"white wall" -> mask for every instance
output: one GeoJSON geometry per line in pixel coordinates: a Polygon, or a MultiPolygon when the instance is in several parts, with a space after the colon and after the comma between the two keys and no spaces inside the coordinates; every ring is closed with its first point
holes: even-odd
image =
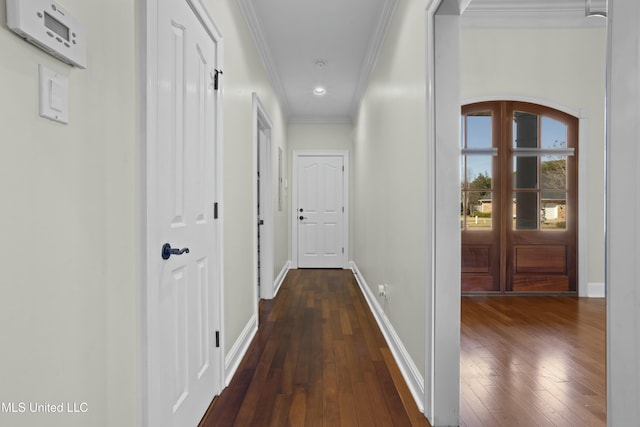
{"type": "MultiPolygon", "coordinates": [[[[23,426],[136,426],[140,424],[140,355],[141,229],[141,161],[139,128],[139,54],[140,12],[137,1],[113,0],[108,2],[64,1],[65,7],[84,23],[88,32],[88,69],[72,69],[19,38],[6,28],[5,0],[0,0],[0,192],[2,199],[0,218],[1,249],[0,322],[3,326],[0,359],[0,403],[88,403],[86,414],[10,414],[0,411],[0,425],[23,426]],[[70,125],[63,125],[38,117],[38,63],[70,77],[70,125]]],[[[223,82],[224,110],[225,323],[225,345],[229,350],[253,314],[253,274],[248,267],[255,252],[252,246],[252,124],[251,93],[257,91],[274,125],[272,136],[275,163],[279,145],[286,154],[286,123],[235,1],[223,2],[210,0],[205,3],[223,34],[226,52],[223,82]]],[[[275,219],[276,245],[275,261],[283,264],[287,261],[288,206],[275,219]]]]}
{"type": "Polygon", "coordinates": [[[426,173],[426,129],[425,2],[421,0],[399,1],[399,3],[358,114],[355,135],[352,209],[357,220],[353,225],[353,260],[375,295],[379,284],[388,283],[388,296],[383,305],[386,315],[406,348],[410,357],[424,377],[426,328],[430,327],[425,313],[426,271],[426,173]]]}
{"type": "Polygon", "coordinates": [[[346,124],[289,124],[288,129],[288,139],[290,152],[297,150],[345,150],[351,152],[353,148],[353,126],[346,124]]]}
{"type": "Polygon", "coordinates": [[[463,28],[460,60],[462,100],[481,99],[487,97],[502,97],[508,99],[533,99],[551,106],[562,106],[578,112],[587,120],[586,138],[579,141],[579,156],[586,156],[587,163],[586,180],[588,194],[579,193],[586,199],[588,219],[586,239],[588,244],[580,244],[587,250],[585,283],[604,284],[604,166],[606,29],[598,28],[546,29],[493,29],[463,28]]]}
{"type": "Polygon", "coordinates": [[[0,252],[0,323],[3,327],[0,356],[0,402],[33,403],[88,402],[88,412],[79,414],[14,414],[0,413],[0,425],[23,426],[132,426],[138,424],[138,332],[139,286],[138,167],[140,158],[137,129],[138,95],[136,49],[136,3],[126,0],[115,0],[107,2],[65,1],[65,7],[84,23],[88,32],[88,69],[82,70],[69,67],[19,38],[6,28],[5,0],[0,0],[0,169],[0,233],[3,242],[0,252]],[[38,63],[70,77],[70,124],[63,125],[38,117],[38,63]]]}
{"type": "MultiPolygon", "coordinates": [[[[255,227],[253,215],[253,191],[254,187],[253,158],[254,143],[253,138],[252,93],[256,92],[273,124],[271,137],[272,145],[272,170],[276,176],[273,180],[274,193],[277,197],[277,147],[282,147],[283,153],[287,153],[286,132],[286,123],[278,101],[272,88],[237,1],[223,1],[207,0],[204,1],[223,36],[225,50],[223,84],[224,121],[223,126],[224,138],[224,200],[222,208],[224,212],[224,339],[226,350],[230,350],[254,314],[254,273],[251,267],[256,254],[253,244],[253,231],[255,227]]],[[[282,212],[277,212],[277,198],[274,202],[274,234],[275,238],[274,271],[277,275],[288,259],[287,247],[282,236],[288,236],[288,202],[282,212]]]]}

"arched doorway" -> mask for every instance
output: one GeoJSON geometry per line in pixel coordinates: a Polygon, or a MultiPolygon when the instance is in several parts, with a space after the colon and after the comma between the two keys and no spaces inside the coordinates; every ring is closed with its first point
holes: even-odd
{"type": "Polygon", "coordinates": [[[463,293],[577,293],[578,170],[578,119],[561,111],[533,103],[510,101],[494,101],[469,104],[462,107],[461,134],[461,167],[460,216],[461,238],[461,284],[463,293]]]}

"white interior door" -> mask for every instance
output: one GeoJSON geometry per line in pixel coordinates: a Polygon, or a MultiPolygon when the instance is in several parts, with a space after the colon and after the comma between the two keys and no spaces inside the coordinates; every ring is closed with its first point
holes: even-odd
{"type": "Polygon", "coordinates": [[[297,164],[297,213],[296,219],[298,226],[298,267],[303,268],[342,268],[344,264],[344,235],[343,231],[344,223],[344,156],[299,156],[297,164]]]}
{"type": "Polygon", "coordinates": [[[219,291],[217,230],[214,217],[214,203],[216,195],[216,94],[213,83],[217,54],[217,42],[205,28],[187,0],[159,0],[157,12],[157,94],[156,145],[149,141],[156,158],[149,158],[150,201],[149,228],[148,350],[149,370],[149,426],[196,426],[214,397],[220,390],[221,351],[216,346],[216,331],[220,308],[215,297],[219,291]],[[184,253],[171,254],[168,259],[160,254],[165,243],[184,253]]]}

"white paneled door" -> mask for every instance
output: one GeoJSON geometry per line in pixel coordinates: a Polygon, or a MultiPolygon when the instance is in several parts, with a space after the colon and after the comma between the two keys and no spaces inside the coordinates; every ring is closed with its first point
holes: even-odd
{"type": "Polygon", "coordinates": [[[297,163],[297,208],[296,219],[298,226],[298,267],[303,268],[342,268],[344,264],[344,225],[345,220],[344,181],[344,156],[299,156],[297,163]]]}
{"type": "Polygon", "coordinates": [[[156,141],[150,141],[149,175],[149,207],[152,212],[149,217],[149,291],[148,296],[149,374],[149,426],[196,426],[214,397],[221,390],[221,354],[216,345],[216,324],[219,320],[219,287],[217,242],[218,236],[214,208],[216,193],[217,96],[214,84],[218,45],[217,40],[202,23],[187,0],[159,0],[157,4],[157,66],[156,141]]]}

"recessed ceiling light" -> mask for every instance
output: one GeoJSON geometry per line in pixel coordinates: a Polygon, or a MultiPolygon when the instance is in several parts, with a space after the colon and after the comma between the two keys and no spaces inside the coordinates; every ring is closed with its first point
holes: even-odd
{"type": "Polygon", "coordinates": [[[326,90],[324,87],[317,87],[313,89],[313,91],[314,95],[319,96],[325,95],[327,91],[326,90]]]}

